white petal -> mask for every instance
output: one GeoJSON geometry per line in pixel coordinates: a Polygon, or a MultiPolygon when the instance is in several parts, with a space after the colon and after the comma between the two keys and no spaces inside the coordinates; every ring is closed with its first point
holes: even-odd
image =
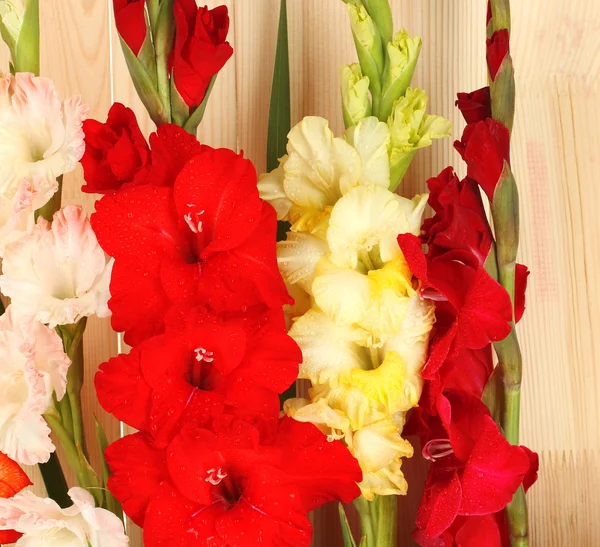
{"type": "Polygon", "coordinates": [[[360,175],[360,159],[356,150],[345,141],[335,137],[329,128],[327,120],[317,117],[306,117],[289,132],[287,150],[289,158],[284,165],[285,176],[284,189],[287,196],[298,206],[323,210],[328,206],[332,206],[346,190],[359,183],[360,175]]]}
{"type": "Polygon", "coordinates": [[[93,500],[89,494],[80,488],[72,488],[68,494],[75,503],[67,509],[62,509],[51,499],[43,499],[28,491],[22,492],[9,499],[0,499],[0,531],[13,529],[24,534],[16,546],[22,545],[41,547],[124,547],[128,545],[128,539],[124,532],[122,523],[115,515],[104,509],[94,507],[93,500]]]}
{"type": "Polygon", "coordinates": [[[23,179],[20,186],[12,199],[0,195],[0,257],[2,257],[6,247],[33,230],[35,224],[34,215],[35,211],[47,203],[58,189],[58,182],[35,175],[30,179],[23,179]]]}
{"type": "Polygon", "coordinates": [[[368,357],[366,350],[358,344],[363,341],[363,333],[359,330],[346,327],[337,326],[322,312],[315,310],[309,310],[306,314],[295,321],[289,333],[301,348],[303,356],[303,362],[300,367],[300,378],[308,378],[315,384],[322,383],[328,380],[335,380],[342,373],[353,369],[367,367],[368,357]]]}
{"type": "Polygon", "coordinates": [[[366,315],[371,301],[370,286],[368,277],[355,270],[347,268],[338,268],[326,259],[320,262],[312,287],[313,296],[318,307],[338,325],[352,325],[360,322],[366,315]]]}
{"type": "Polygon", "coordinates": [[[312,294],[311,290],[315,275],[315,269],[316,265],[319,261],[329,250],[327,242],[310,234],[289,232],[285,241],[277,243],[277,254],[279,267],[286,281],[291,284],[299,284],[307,293],[312,294]]]}
{"type": "Polygon", "coordinates": [[[387,189],[390,184],[390,165],[388,153],[390,142],[390,132],[387,124],[379,121],[377,117],[369,117],[360,121],[358,125],[349,128],[345,134],[346,139],[357,151],[361,159],[362,167],[360,185],[377,185],[387,189]]]}
{"type": "Polygon", "coordinates": [[[51,404],[53,390],[59,400],[65,393],[67,373],[70,361],[63,350],[62,342],[55,331],[29,317],[14,315],[14,305],[10,305],[0,319],[0,450],[24,466],[47,461],[54,447],[50,438],[50,431],[42,416],[51,404]]]}
{"type": "Polygon", "coordinates": [[[26,73],[18,73],[11,80],[7,92],[5,82],[0,87],[0,163],[2,167],[0,175],[0,195],[9,200],[13,198],[19,187],[23,178],[38,175],[49,179],[53,179],[74,169],[84,150],[84,137],[82,125],[87,115],[88,107],[82,103],[81,98],[71,98],[61,103],[51,80],[26,73]]]}
{"type": "Polygon", "coordinates": [[[278,167],[269,173],[259,176],[258,188],[260,196],[263,200],[267,201],[273,206],[277,213],[278,220],[287,220],[288,214],[291,207],[292,203],[284,192],[283,184],[285,175],[283,166],[287,159],[286,155],[279,160],[280,163],[278,167]]]}
{"type": "Polygon", "coordinates": [[[56,213],[51,226],[40,217],[37,225],[30,235],[21,238],[6,249],[3,265],[3,274],[0,278],[0,288],[4,294],[11,297],[13,304],[20,314],[32,315],[50,326],[75,323],[83,317],[95,314],[101,317],[108,316],[109,285],[112,262],[107,263],[104,252],[99,245],[88,220],[81,207],[68,206],[56,213]]]}

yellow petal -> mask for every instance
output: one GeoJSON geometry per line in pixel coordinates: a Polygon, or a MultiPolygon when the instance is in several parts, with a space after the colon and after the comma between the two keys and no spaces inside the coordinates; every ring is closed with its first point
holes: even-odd
{"type": "Polygon", "coordinates": [[[342,194],[343,190],[357,185],[360,177],[360,159],[355,149],[342,139],[335,137],[329,128],[328,121],[319,117],[306,117],[289,132],[287,150],[289,158],[284,165],[285,176],[284,189],[288,198],[300,207],[323,211],[325,207],[333,205],[342,194]]]}
{"type": "Polygon", "coordinates": [[[400,457],[410,457],[414,454],[412,444],[402,438],[396,424],[390,417],[378,422],[371,424],[360,429],[353,434],[351,440],[351,451],[358,461],[364,473],[376,472],[390,465],[400,457]]]}
{"type": "Polygon", "coordinates": [[[360,266],[368,271],[379,267],[400,254],[397,238],[400,233],[418,233],[417,222],[420,227],[420,217],[425,206],[425,199],[422,195],[416,200],[409,200],[396,195],[384,188],[377,186],[358,186],[350,191],[337,202],[332,211],[327,232],[327,238],[331,251],[331,261],[339,267],[347,267],[355,269],[360,266]]]}
{"type": "Polygon", "coordinates": [[[371,298],[369,281],[368,277],[355,270],[347,268],[339,268],[324,258],[317,266],[316,275],[312,285],[312,293],[316,303],[322,311],[338,325],[351,325],[360,322],[365,316],[370,305],[371,298]]]}
{"type": "Polygon", "coordinates": [[[350,426],[349,420],[341,411],[332,409],[323,398],[314,403],[304,399],[292,399],[284,402],[284,412],[298,421],[312,423],[318,427],[328,436],[328,440],[333,440],[344,439],[349,432],[350,426]]]}
{"type": "Polygon", "coordinates": [[[373,404],[382,405],[391,413],[406,411],[418,404],[420,389],[415,388],[415,377],[409,376],[405,365],[397,352],[390,351],[386,355],[381,365],[373,370],[363,370],[357,369],[351,370],[349,374],[340,381],[342,385],[354,387],[366,396],[373,404]]]}
{"type": "Polygon", "coordinates": [[[289,333],[301,348],[303,356],[303,362],[300,367],[300,378],[310,379],[315,384],[319,384],[329,380],[337,381],[339,374],[357,368],[362,368],[368,366],[369,360],[367,352],[359,343],[364,342],[364,332],[359,329],[335,325],[324,313],[313,309],[295,321],[289,333]]]}
{"type": "Polygon", "coordinates": [[[373,500],[376,495],[406,495],[408,488],[408,484],[401,470],[401,461],[397,460],[388,466],[374,473],[363,473],[363,480],[359,485],[363,496],[368,500],[373,500]]]}
{"type": "Polygon", "coordinates": [[[262,199],[269,202],[276,210],[278,220],[286,220],[291,207],[292,203],[286,195],[283,187],[284,175],[284,170],[283,166],[287,159],[286,155],[279,160],[280,163],[278,167],[269,173],[259,176],[258,189],[262,199]]]}
{"type": "Polygon", "coordinates": [[[286,240],[277,243],[277,255],[279,268],[285,279],[289,284],[299,284],[301,288],[310,294],[315,275],[315,269],[316,265],[319,261],[329,250],[327,242],[312,235],[303,233],[297,233],[289,232],[286,240]]]}

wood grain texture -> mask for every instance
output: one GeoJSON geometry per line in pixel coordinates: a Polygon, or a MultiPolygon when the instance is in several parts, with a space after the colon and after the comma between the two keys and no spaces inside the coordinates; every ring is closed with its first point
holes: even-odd
{"type": "MultiPolygon", "coordinates": [[[[513,55],[517,72],[517,113],[513,144],[513,161],[521,193],[522,215],[521,260],[531,268],[527,313],[520,327],[525,363],[522,441],[541,453],[541,478],[529,495],[533,546],[600,546],[600,411],[597,399],[600,394],[600,341],[600,254],[597,250],[600,233],[600,186],[596,180],[600,161],[600,2],[596,0],[531,0],[513,3],[513,55]]],[[[205,144],[243,150],[262,172],[265,164],[267,122],[279,0],[228,0],[232,22],[230,39],[236,53],[218,79],[199,136],[205,144]]],[[[104,120],[112,99],[120,101],[135,109],[146,135],[154,130],[133,90],[109,14],[111,0],[47,0],[42,3],[42,72],[54,79],[61,94],[81,93],[91,107],[91,116],[104,120]]],[[[454,105],[455,92],[473,90],[486,84],[484,18],[485,0],[391,0],[396,26],[422,36],[425,44],[413,83],[429,91],[431,111],[454,121],[454,137],[458,139],[464,126],[454,105]]],[[[356,61],[344,4],[339,0],[288,0],[293,124],[307,114],[328,117],[335,132],[343,130],[338,86],[340,65],[356,61]]],[[[425,190],[425,181],[452,162],[461,175],[465,170],[449,138],[418,154],[400,191],[409,196],[425,190]]],[[[87,376],[89,380],[100,362],[116,352],[117,339],[106,321],[93,321],[86,339],[87,376]]],[[[401,503],[399,546],[408,544],[425,469],[417,457],[405,465],[411,489],[401,503]]],[[[327,508],[315,514],[315,547],[340,547],[336,507],[327,508]]],[[[83,203],[89,211],[94,197],[80,194],[81,174],[67,177],[66,202],[83,203]]],[[[90,382],[85,387],[86,423],[89,432],[93,413],[99,412],[90,382]]],[[[100,417],[111,439],[116,437],[120,426],[108,416],[100,417]]],[[[141,547],[140,535],[132,535],[132,547],[141,547]]],[[[6,67],[6,50],[1,49],[0,60],[6,67]]]]}

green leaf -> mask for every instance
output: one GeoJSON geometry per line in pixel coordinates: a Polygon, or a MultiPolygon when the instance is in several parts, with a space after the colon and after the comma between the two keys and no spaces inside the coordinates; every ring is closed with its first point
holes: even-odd
{"type": "Polygon", "coordinates": [[[72,501],[68,495],[68,486],[58,457],[55,452],[51,453],[49,461],[45,463],[40,463],[39,467],[48,496],[56,502],[62,508],[66,508],[72,506],[72,501]]]}
{"type": "Polygon", "coordinates": [[[169,123],[168,115],[157,92],[154,82],[140,61],[122,38],[120,36],[120,41],[128,69],[133,81],[134,86],[140,98],[151,118],[157,126],[163,123],[169,123]]]}
{"type": "Polygon", "coordinates": [[[208,101],[216,81],[217,75],[215,74],[211,80],[206,92],[204,98],[202,102],[193,112],[183,127],[189,134],[196,135],[198,125],[199,125],[202,120],[207,107],[208,101]]]}
{"type": "MultiPolygon", "coordinates": [[[[338,508],[340,519],[343,537],[344,543],[344,547],[356,547],[356,543],[353,537],[344,507],[340,502],[338,508]]],[[[361,540],[361,546],[363,543],[361,540]]]]}
{"type": "Polygon", "coordinates": [[[39,39],[40,35],[39,22],[39,0],[27,0],[22,23],[15,49],[13,61],[17,72],[30,72],[37,76],[40,74],[40,50],[39,39]]]}
{"type": "Polygon", "coordinates": [[[291,128],[290,83],[289,56],[287,21],[287,0],[281,0],[278,34],[270,104],[267,143],[267,171],[271,171],[278,167],[278,159],[286,154],[287,136],[291,128]]]}
{"type": "MultiPolygon", "coordinates": [[[[106,462],[104,454],[109,445],[107,438],[103,429],[96,417],[94,417],[97,443],[100,450],[102,470],[102,478],[103,486],[106,488],[110,473],[108,465],[106,462]]],[[[123,518],[123,514],[121,506],[114,497],[110,491],[106,489],[105,494],[105,502],[106,506],[105,508],[121,518],[123,518]]]]}
{"type": "MultiPolygon", "coordinates": [[[[281,0],[278,34],[270,102],[268,126],[266,163],[268,172],[277,168],[279,164],[278,159],[286,154],[287,136],[291,128],[291,112],[289,54],[287,19],[287,0],[281,0]]],[[[290,227],[290,223],[278,221],[277,241],[285,240],[290,227]]],[[[279,396],[282,404],[286,399],[297,396],[295,383],[279,396]]]]}

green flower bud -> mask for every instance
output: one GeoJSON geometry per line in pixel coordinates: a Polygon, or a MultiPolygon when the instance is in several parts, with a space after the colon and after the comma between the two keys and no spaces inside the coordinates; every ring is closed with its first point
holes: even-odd
{"type": "Polygon", "coordinates": [[[0,0],[0,34],[10,50],[14,70],[18,72],[31,72],[39,76],[39,7],[38,0],[0,0]]]}
{"type": "Polygon", "coordinates": [[[387,45],[387,51],[388,61],[382,82],[383,86],[379,113],[379,118],[384,121],[390,116],[394,103],[404,95],[409,87],[414,73],[421,49],[422,42],[420,37],[410,37],[405,29],[397,33],[393,41],[387,45]]]}
{"type": "Polygon", "coordinates": [[[381,38],[373,20],[364,7],[348,4],[348,11],[350,18],[351,27],[361,69],[363,74],[369,79],[370,89],[373,100],[373,110],[377,111],[381,95],[381,78],[384,68],[384,58],[381,38]]]}
{"type": "Polygon", "coordinates": [[[357,125],[361,119],[371,116],[372,109],[368,91],[369,89],[369,78],[363,75],[359,65],[355,63],[350,65],[344,65],[341,70],[341,77],[342,83],[341,87],[344,122],[347,128],[357,125]]]}
{"type": "Polygon", "coordinates": [[[388,121],[391,136],[390,149],[391,184],[390,189],[395,190],[404,176],[418,149],[429,147],[434,139],[450,136],[452,123],[440,116],[426,114],[428,98],[425,92],[421,89],[408,88],[405,95],[394,103],[392,113],[388,121]]]}
{"type": "Polygon", "coordinates": [[[393,20],[389,0],[364,0],[368,11],[377,26],[382,39],[383,47],[393,40],[393,20]]]}
{"type": "Polygon", "coordinates": [[[5,41],[11,50],[11,54],[15,46],[20,32],[22,21],[25,9],[25,4],[24,0],[0,0],[0,20],[1,24],[0,28],[3,40],[5,41]]]}

